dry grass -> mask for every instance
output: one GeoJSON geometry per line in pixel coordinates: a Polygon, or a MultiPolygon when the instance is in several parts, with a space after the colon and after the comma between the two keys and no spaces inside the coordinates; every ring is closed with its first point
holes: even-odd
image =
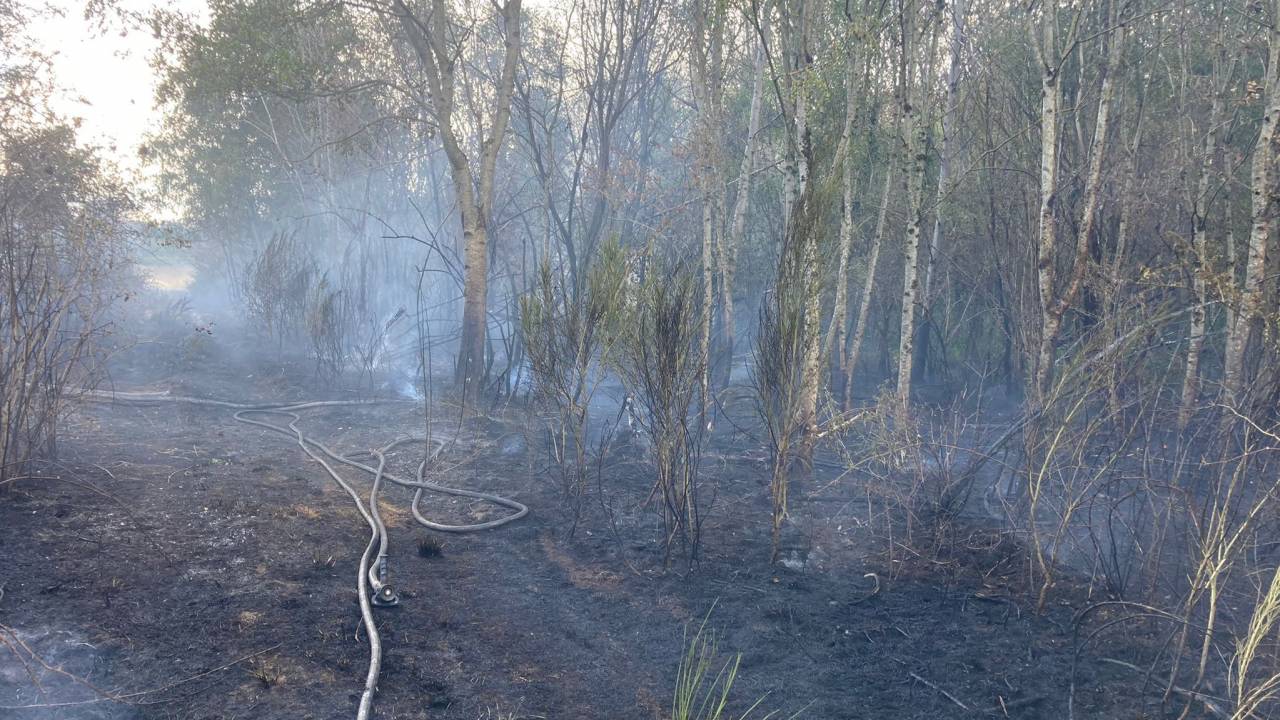
{"type": "Polygon", "coordinates": [[[544,537],[541,543],[546,556],[565,572],[571,584],[578,588],[599,591],[616,591],[620,585],[623,577],[620,573],[600,567],[588,567],[580,564],[567,554],[549,537],[544,537]]]}
{"type": "Polygon", "coordinates": [[[315,508],[304,504],[299,503],[293,505],[291,509],[296,516],[308,520],[318,520],[321,516],[321,512],[315,508]]]}
{"type": "Polygon", "coordinates": [[[250,661],[247,666],[247,673],[265,688],[271,688],[283,685],[286,679],[283,668],[277,658],[271,657],[259,657],[250,661]]]}
{"type": "Polygon", "coordinates": [[[247,610],[241,612],[237,617],[236,627],[239,632],[247,632],[259,623],[263,617],[263,613],[256,611],[251,611],[247,610]]]}
{"type": "Polygon", "coordinates": [[[406,526],[411,517],[410,510],[405,506],[396,505],[381,496],[378,501],[379,513],[385,525],[389,528],[397,528],[406,526]]]}

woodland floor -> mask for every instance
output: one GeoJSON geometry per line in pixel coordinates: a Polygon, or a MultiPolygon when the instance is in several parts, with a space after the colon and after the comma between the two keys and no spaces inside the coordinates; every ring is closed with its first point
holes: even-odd
{"type": "MultiPolygon", "coordinates": [[[[524,411],[464,428],[444,482],[509,495],[531,506],[529,517],[494,531],[445,538],[439,556],[420,557],[418,540],[428,534],[407,515],[408,493],[396,487],[387,493],[391,568],[403,605],[379,612],[386,660],[374,707],[376,718],[656,719],[666,717],[685,628],[709,615],[724,654],[742,653],[735,694],[739,711],[767,692],[763,707],[816,719],[981,717],[1065,718],[1073,652],[1072,616],[1090,600],[1064,584],[1045,613],[1035,613],[1019,569],[1025,564],[1016,546],[988,528],[957,526],[945,551],[927,558],[886,561],[884,540],[859,525],[859,494],[819,473],[792,495],[804,567],[769,565],[765,467],[758,447],[726,439],[708,467],[721,478],[699,565],[663,571],[648,510],[637,509],[652,482],[638,463],[618,461],[605,470],[620,536],[593,509],[571,539],[537,442],[529,453],[524,411]]],[[[204,407],[91,405],[71,417],[61,439],[61,462],[41,472],[62,479],[21,482],[0,497],[0,622],[46,661],[126,699],[113,702],[0,646],[0,705],[90,702],[36,710],[0,709],[5,718],[353,718],[368,661],[353,582],[368,533],[349,498],[288,439],[232,421],[230,411],[204,407]]],[[[1073,709],[1076,718],[1156,718],[1139,676],[1098,657],[1130,658],[1136,649],[1112,641],[1081,654],[1073,709]]],[[[308,434],[342,451],[366,449],[421,430],[422,408],[404,405],[307,411],[301,424],[308,434]]],[[[306,372],[265,374],[231,363],[192,381],[116,377],[120,389],[157,389],[224,399],[318,398],[306,372]]],[[[438,518],[486,517],[486,507],[430,496],[424,512],[438,518]]],[[[397,460],[403,470],[414,462],[407,450],[397,460]]]]}

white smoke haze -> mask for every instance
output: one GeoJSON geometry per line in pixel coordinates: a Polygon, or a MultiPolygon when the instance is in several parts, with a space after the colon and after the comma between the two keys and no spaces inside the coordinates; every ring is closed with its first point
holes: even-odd
{"type": "Polygon", "coordinates": [[[0,717],[385,717],[498,718],[953,717],[1280,717],[1280,342],[1280,192],[1280,1],[1231,2],[540,0],[92,0],[0,0],[0,558],[0,717]]]}

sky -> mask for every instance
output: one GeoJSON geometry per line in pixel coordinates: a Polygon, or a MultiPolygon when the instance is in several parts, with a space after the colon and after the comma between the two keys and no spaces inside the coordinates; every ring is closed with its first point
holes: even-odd
{"type": "MultiPolygon", "coordinates": [[[[58,13],[35,19],[28,31],[45,52],[52,55],[55,80],[61,91],[54,101],[55,110],[68,118],[82,118],[80,136],[82,141],[102,146],[105,154],[129,174],[144,171],[137,152],[147,133],[157,126],[160,118],[154,107],[155,76],[148,62],[158,43],[146,29],[125,30],[115,20],[105,31],[84,17],[86,3],[82,0],[48,0],[47,5],[58,13]]],[[[202,15],[206,0],[116,0],[123,11],[144,13],[159,5],[202,15]]]]}
{"type": "MultiPolygon", "coordinates": [[[[157,169],[142,162],[138,152],[148,134],[158,128],[161,116],[155,107],[156,76],[149,62],[159,43],[146,28],[126,29],[121,21],[115,19],[104,29],[99,23],[85,19],[85,0],[45,0],[44,5],[53,11],[35,18],[26,30],[50,58],[54,84],[59,89],[51,101],[55,112],[69,119],[80,118],[79,141],[100,147],[102,155],[139,189],[153,190],[157,169]]],[[[174,264],[143,258],[140,267],[156,289],[181,292],[189,287],[194,277],[190,264],[174,264]]],[[[145,14],[158,6],[175,9],[203,18],[206,14],[206,0],[115,0],[116,6],[125,13],[145,14]]],[[[148,206],[147,217],[159,220],[178,218],[178,208],[148,206]]]]}
{"type": "MultiPolygon", "coordinates": [[[[155,169],[145,167],[137,154],[147,134],[156,128],[161,119],[153,101],[157,82],[149,61],[157,48],[157,42],[146,28],[124,31],[119,21],[113,21],[106,31],[84,17],[86,0],[44,0],[55,12],[36,19],[28,30],[46,53],[52,54],[56,83],[63,91],[54,99],[55,109],[67,118],[81,118],[80,136],[82,141],[102,146],[104,155],[112,160],[125,172],[146,183],[155,169]]],[[[199,19],[207,18],[207,0],[113,0],[122,12],[144,15],[154,8],[161,7],[190,14],[199,19]]],[[[557,5],[555,0],[525,0],[525,7],[543,9],[557,5]]]]}

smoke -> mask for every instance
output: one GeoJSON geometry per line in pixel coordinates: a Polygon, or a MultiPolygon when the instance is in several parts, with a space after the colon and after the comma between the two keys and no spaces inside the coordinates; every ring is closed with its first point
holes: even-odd
{"type": "Polygon", "coordinates": [[[416,384],[411,380],[402,380],[397,389],[400,396],[410,400],[419,401],[425,400],[425,394],[417,388],[416,384]]]}
{"type": "MultiPolygon", "coordinates": [[[[0,646],[0,706],[46,705],[101,700],[96,693],[77,680],[90,678],[100,673],[107,656],[78,632],[51,626],[42,626],[32,629],[10,629],[12,641],[0,646]],[[57,672],[47,668],[57,668],[65,672],[57,672]]],[[[79,708],[62,707],[40,711],[27,711],[22,717],[41,718],[100,718],[108,714],[108,705],[92,703],[79,708]]],[[[121,705],[110,704],[110,717],[131,718],[138,714],[121,705]]]]}

